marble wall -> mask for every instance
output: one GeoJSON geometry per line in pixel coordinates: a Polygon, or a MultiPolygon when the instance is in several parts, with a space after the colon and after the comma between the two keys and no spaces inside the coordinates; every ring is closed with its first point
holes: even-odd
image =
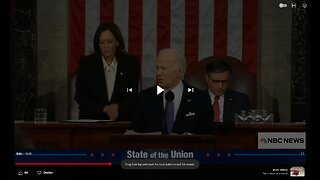
{"type": "Polygon", "coordinates": [[[12,56],[14,61],[13,77],[14,101],[13,99],[14,107],[14,120],[31,120],[33,117],[33,110],[35,105],[37,93],[37,35],[37,13],[36,0],[31,0],[27,1],[21,0],[16,0],[11,16],[14,17],[13,24],[13,54],[12,56]]]}
{"type": "MultiPolygon", "coordinates": [[[[290,109],[291,79],[291,61],[292,57],[291,52],[291,42],[292,32],[291,28],[292,24],[292,12],[291,8],[279,8],[279,2],[277,1],[262,0],[260,4],[260,57],[259,66],[258,66],[260,74],[258,74],[258,95],[260,102],[257,103],[262,107],[268,107],[272,103],[269,98],[263,98],[266,97],[272,97],[278,101],[278,108],[281,122],[289,122],[291,118],[290,109]]],[[[272,109],[275,111],[278,109],[272,109]]]]}
{"type": "Polygon", "coordinates": [[[292,18],[293,22],[292,27],[292,59],[291,64],[292,69],[291,74],[292,78],[291,85],[291,121],[297,122],[306,121],[308,118],[308,111],[310,107],[308,109],[308,103],[310,103],[310,87],[309,60],[309,38],[309,28],[310,22],[308,18],[309,14],[309,9],[302,6],[303,1],[295,0],[298,8],[294,9],[292,18]]]}
{"type": "Polygon", "coordinates": [[[36,107],[48,108],[48,120],[67,119],[68,111],[68,1],[64,0],[47,1],[43,0],[16,0],[13,13],[15,18],[14,23],[14,36],[13,40],[14,48],[14,88],[15,92],[14,103],[14,119],[19,120],[24,120],[28,121],[33,119],[33,109],[36,107]]]}
{"type": "Polygon", "coordinates": [[[48,106],[49,115],[55,120],[67,119],[68,113],[68,61],[69,57],[68,50],[68,43],[69,39],[68,32],[68,0],[53,0],[49,1],[45,0],[37,0],[37,24],[38,24],[37,28],[38,34],[37,33],[38,63],[37,65],[38,69],[38,102],[44,106],[48,106]]]}
{"type": "Polygon", "coordinates": [[[278,103],[279,114],[281,122],[302,121],[307,118],[306,109],[306,100],[308,84],[306,82],[306,74],[307,70],[306,61],[307,54],[305,48],[307,44],[306,40],[305,27],[307,23],[305,16],[306,10],[302,6],[302,1],[286,1],[290,8],[278,8],[279,1],[274,1],[262,0],[260,4],[260,59],[259,63],[260,73],[258,76],[258,93],[260,107],[270,106],[267,104],[274,103],[263,97],[270,96],[276,99],[278,103]],[[291,8],[291,2],[296,2],[296,8],[291,8]]]}

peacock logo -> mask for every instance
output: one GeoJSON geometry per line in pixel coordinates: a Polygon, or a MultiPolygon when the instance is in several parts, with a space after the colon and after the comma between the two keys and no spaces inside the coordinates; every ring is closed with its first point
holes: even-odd
{"type": "Polygon", "coordinates": [[[265,143],[267,143],[267,140],[264,138],[260,138],[259,141],[260,144],[265,143]]]}

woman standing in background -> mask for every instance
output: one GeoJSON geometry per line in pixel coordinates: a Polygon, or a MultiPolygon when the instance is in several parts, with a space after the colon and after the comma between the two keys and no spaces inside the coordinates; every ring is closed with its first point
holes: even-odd
{"type": "Polygon", "coordinates": [[[126,52],[123,37],[119,28],[115,23],[104,23],[99,25],[95,33],[94,40],[94,53],[89,55],[83,56],[80,61],[79,69],[77,74],[75,99],[79,105],[79,119],[106,119],[124,121],[130,121],[131,119],[133,108],[135,105],[137,96],[140,77],[140,65],[137,57],[130,55],[126,52]]]}

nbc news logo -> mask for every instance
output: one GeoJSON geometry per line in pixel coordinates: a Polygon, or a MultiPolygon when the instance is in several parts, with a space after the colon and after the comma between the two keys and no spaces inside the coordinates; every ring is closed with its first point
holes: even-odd
{"type": "Polygon", "coordinates": [[[305,132],[289,132],[291,133],[285,132],[259,132],[258,135],[258,148],[261,149],[305,149],[305,132]]]}

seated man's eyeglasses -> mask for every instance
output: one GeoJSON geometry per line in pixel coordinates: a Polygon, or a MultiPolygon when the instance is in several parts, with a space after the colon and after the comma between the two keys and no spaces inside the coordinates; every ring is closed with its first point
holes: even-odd
{"type": "Polygon", "coordinates": [[[216,80],[210,79],[214,86],[215,85],[221,85],[219,84],[223,85],[227,85],[225,84],[229,83],[230,80],[216,80]]]}

